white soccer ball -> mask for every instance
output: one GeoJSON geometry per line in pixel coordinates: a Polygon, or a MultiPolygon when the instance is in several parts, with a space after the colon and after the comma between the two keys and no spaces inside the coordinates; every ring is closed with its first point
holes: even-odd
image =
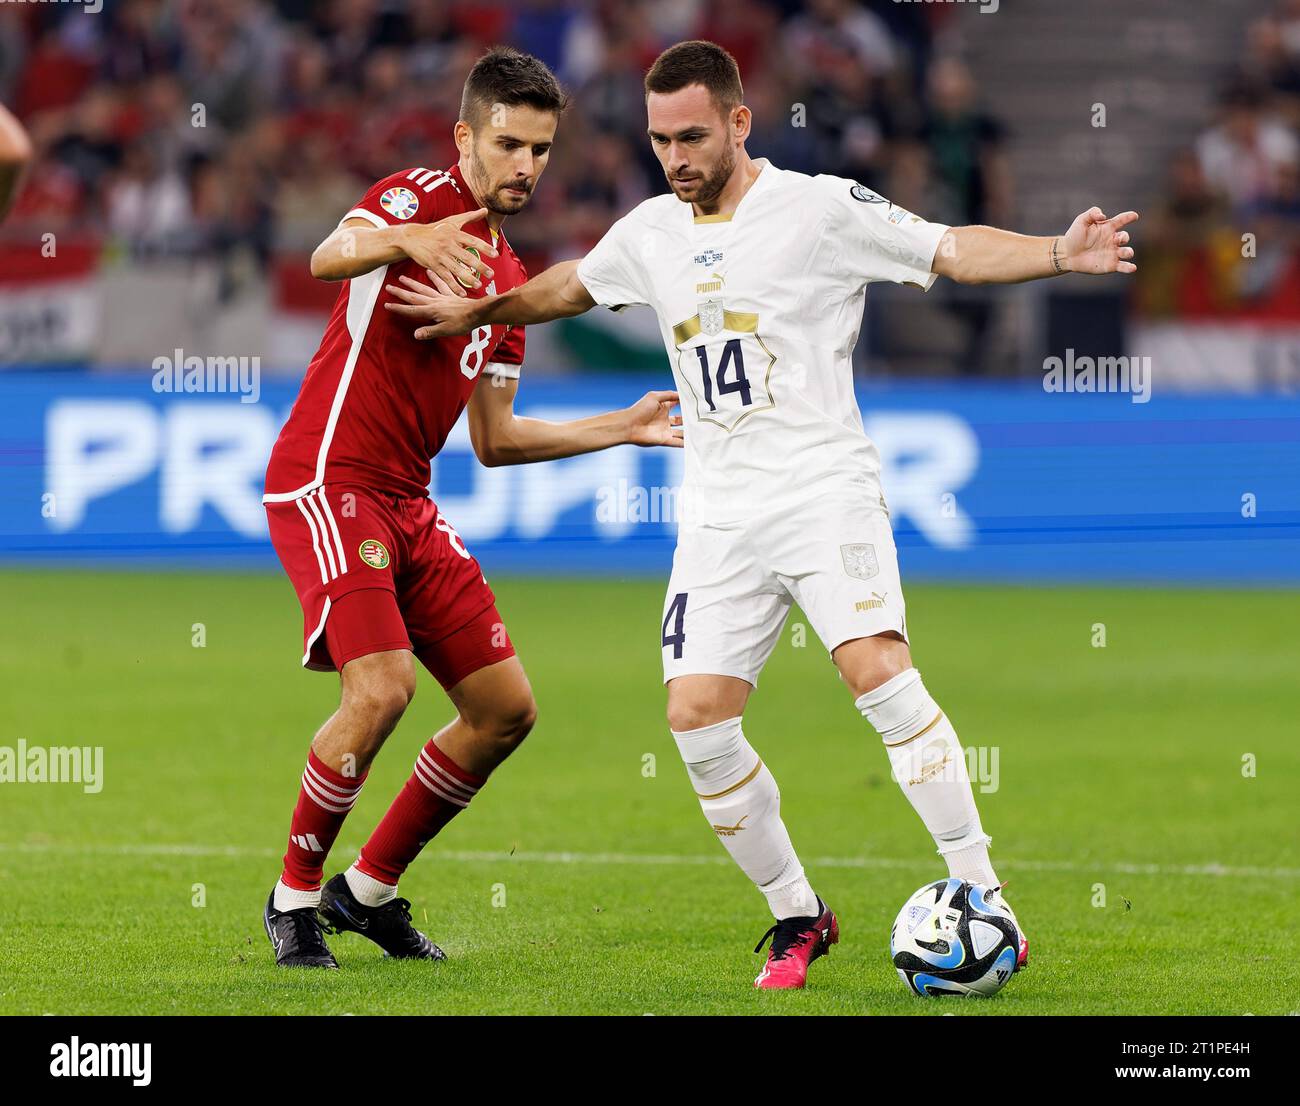
{"type": "Polygon", "coordinates": [[[917,995],[935,997],[944,995],[991,996],[1003,987],[1016,967],[1020,936],[1015,919],[999,900],[990,901],[991,889],[953,877],[923,886],[905,902],[893,926],[890,943],[892,960],[904,984],[917,995]]]}

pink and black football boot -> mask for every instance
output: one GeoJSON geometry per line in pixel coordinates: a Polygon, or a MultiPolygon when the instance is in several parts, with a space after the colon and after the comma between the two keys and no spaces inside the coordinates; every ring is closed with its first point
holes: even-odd
{"type": "Polygon", "coordinates": [[[754,951],[760,952],[768,938],[772,938],[765,966],[753,985],[759,989],[797,989],[805,986],[808,967],[815,959],[828,953],[831,946],[839,941],[839,929],[836,917],[818,896],[819,915],[787,918],[777,922],[763,936],[754,951]]]}

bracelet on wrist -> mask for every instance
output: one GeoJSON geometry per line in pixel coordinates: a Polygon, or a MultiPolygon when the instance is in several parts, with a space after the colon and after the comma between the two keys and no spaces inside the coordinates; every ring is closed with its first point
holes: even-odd
{"type": "Polygon", "coordinates": [[[1053,269],[1055,275],[1060,275],[1065,273],[1066,271],[1061,262],[1059,255],[1059,246],[1060,240],[1059,237],[1053,240],[1050,253],[1051,262],[1053,269]]]}

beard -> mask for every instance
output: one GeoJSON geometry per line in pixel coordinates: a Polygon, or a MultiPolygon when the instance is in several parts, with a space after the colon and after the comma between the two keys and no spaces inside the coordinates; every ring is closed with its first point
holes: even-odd
{"type": "Polygon", "coordinates": [[[695,189],[694,194],[689,197],[683,196],[677,187],[681,182],[671,177],[667,178],[677,197],[684,202],[699,204],[703,207],[712,204],[720,194],[735,169],[736,161],[736,151],[732,146],[728,145],[719,159],[710,171],[685,183],[693,185],[695,189]]]}
{"type": "Polygon", "coordinates": [[[491,212],[505,216],[517,213],[526,205],[531,195],[532,185],[527,182],[509,182],[525,190],[523,196],[506,191],[509,185],[505,184],[491,185],[488,170],[474,149],[470,151],[470,167],[473,178],[473,187],[480,197],[482,205],[491,212]]]}

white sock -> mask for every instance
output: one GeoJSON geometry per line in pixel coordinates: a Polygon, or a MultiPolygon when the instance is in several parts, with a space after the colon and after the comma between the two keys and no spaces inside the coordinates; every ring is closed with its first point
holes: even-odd
{"type": "Polygon", "coordinates": [[[281,881],[277,881],[274,889],[273,904],[275,910],[283,912],[309,907],[314,908],[319,906],[321,901],[321,892],[319,888],[307,891],[290,888],[281,881]]]}
{"type": "Polygon", "coordinates": [[[397,897],[397,885],[389,885],[359,870],[355,862],[344,873],[346,882],[353,896],[362,904],[369,907],[381,907],[397,897]]]}
{"type": "Polygon", "coordinates": [[[741,718],[737,717],[704,728],[673,733],[705,815],[727,851],[764,894],[776,919],[817,915],[817,898],[808,882],[780,815],[780,795],[775,779],[745,739],[741,727],[741,718]]]}
{"type": "Polygon", "coordinates": [[[948,864],[951,876],[990,886],[998,883],[988,855],[989,838],[983,831],[968,774],[964,752],[951,723],[926,690],[916,669],[912,667],[856,700],[856,706],[882,737],[891,762],[893,776],[926,826],[948,864]]]}
{"type": "Polygon", "coordinates": [[[976,833],[970,845],[964,846],[959,842],[946,850],[941,846],[940,851],[948,863],[950,876],[992,888],[998,885],[997,877],[992,867],[988,851],[988,846],[991,840],[977,827],[976,833]]]}

